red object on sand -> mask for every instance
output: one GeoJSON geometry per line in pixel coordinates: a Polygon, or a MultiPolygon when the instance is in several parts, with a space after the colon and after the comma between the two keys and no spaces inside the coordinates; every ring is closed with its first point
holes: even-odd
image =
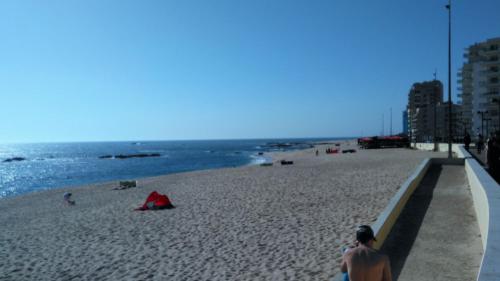
{"type": "Polygon", "coordinates": [[[155,191],[154,191],[150,193],[145,202],[142,206],[134,210],[142,210],[140,211],[147,210],[168,209],[174,208],[170,200],[166,195],[160,194],[155,191]]]}

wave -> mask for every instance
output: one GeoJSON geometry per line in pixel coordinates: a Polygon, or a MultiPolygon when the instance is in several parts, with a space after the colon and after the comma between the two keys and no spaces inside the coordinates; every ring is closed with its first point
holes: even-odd
{"type": "Polygon", "coordinates": [[[264,156],[258,155],[250,155],[251,161],[250,160],[250,165],[259,165],[268,162],[270,162],[270,159],[264,156]]]}

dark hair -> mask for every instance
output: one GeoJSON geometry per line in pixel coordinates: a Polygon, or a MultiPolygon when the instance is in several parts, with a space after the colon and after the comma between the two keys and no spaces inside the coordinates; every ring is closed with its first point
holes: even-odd
{"type": "Polygon", "coordinates": [[[376,239],[374,235],[374,233],[371,227],[367,225],[363,225],[359,226],[356,232],[356,240],[360,242],[361,244],[365,244],[372,240],[376,241],[376,239]]]}

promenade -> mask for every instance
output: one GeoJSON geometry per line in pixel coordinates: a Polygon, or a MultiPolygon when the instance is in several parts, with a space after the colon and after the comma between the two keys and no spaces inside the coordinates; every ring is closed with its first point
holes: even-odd
{"type": "Polygon", "coordinates": [[[481,165],[486,167],[486,151],[484,150],[483,149],[481,153],[477,153],[477,148],[476,150],[475,146],[472,146],[469,150],[468,152],[478,161],[481,165]]]}
{"type": "Polygon", "coordinates": [[[482,256],[481,238],[468,182],[464,166],[458,165],[441,165],[433,164],[408,202],[383,246],[382,251],[390,255],[394,280],[406,281],[421,280],[476,280],[482,256]]]}

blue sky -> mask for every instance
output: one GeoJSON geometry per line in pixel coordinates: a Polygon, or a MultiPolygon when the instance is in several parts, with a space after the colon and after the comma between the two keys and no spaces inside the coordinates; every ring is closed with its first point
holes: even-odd
{"type": "MultiPolygon", "coordinates": [[[[141,1],[89,0],[39,1],[1,0],[0,8],[0,142],[25,142],[208,139],[351,136],[380,134],[382,127],[382,115],[385,115],[385,134],[389,133],[389,111],[393,110],[393,132],[401,131],[401,113],[407,101],[407,93],[413,82],[431,80],[436,68],[440,80],[447,84],[447,0],[311,1],[252,0],[248,1],[224,0],[141,1]]],[[[500,35],[500,0],[465,1],[461,0],[453,4],[453,42],[452,77],[455,84],[457,71],[463,61],[464,47],[500,35]]],[[[452,88],[455,102],[457,92],[454,84],[452,88]]]]}

